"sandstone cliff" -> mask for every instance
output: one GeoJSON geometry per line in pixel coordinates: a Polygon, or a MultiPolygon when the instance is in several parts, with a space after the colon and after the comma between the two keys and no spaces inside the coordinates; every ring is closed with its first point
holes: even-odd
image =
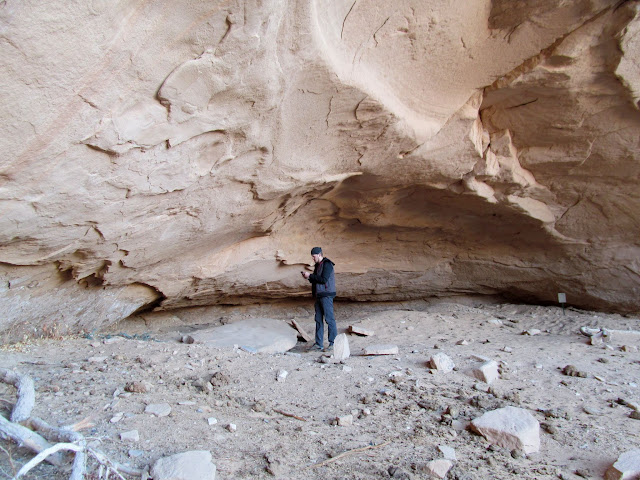
{"type": "Polygon", "coordinates": [[[562,291],[579,307],[624,311],[640,311],[640,13],[639,1],[571,0],[511,0],[437,1],[279,0],[33,1],[6,0],[0,4],[2,76],[0,194],[0,263],[2,315],[0,329],[8,339],[34,332],[92,330],[143,309],[258,301],[307,295],[308,287],[297,272],[310,261],[309,248],[320,244],[336,265],[341,297],[357,300],[393,300],[457,294],[499,294],[526,301],[551,302],[562,291]]]}

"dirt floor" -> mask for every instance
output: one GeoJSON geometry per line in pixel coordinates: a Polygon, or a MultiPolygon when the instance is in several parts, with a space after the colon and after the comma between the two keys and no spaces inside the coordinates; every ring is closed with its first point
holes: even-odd
{"type": "MultiPolygon", "coordinates": [[[[36,383],[36,405],[33,414],[59,427],[90,417],[95,425],[83,432],[94,445],[116,461],[141,468],[167,455],[192,450],[210,450],[217,469],[216,478],[341,479],[428,478],[427,462],[444,457],[438,446],[453,447],[457,459],[447,475],[449,479],[557,479],[602,478],[606,469],[625,451],[640,448],[640,420],[630,417],[640,401],[640,334],[619,332],[640,330],[640,318],[554,307],[487,303],[470,300],[460,303],[443,301],[388,304],[335,304],[340,334],[356,323],[374,332],[374,336],[347,335],[352,356],[338,364],[318,362],[323,353],[308,351],[309,344],[301,342],[287,354],[254,354],[238,349],[218,350],[179,342],[182,336],[197,329],[253,317],[295,319],[313,334],[312,302],[295,306],[200,309],[138,317],[86,338],[49,339],[1,347],[0,365],[31,376],[36,383]],[[527,455],[489,444],[484,438],[467,430],[468,423],[485,412],[509,405],[528,409],[540,423],[541,451],[527,455]],[[482,356],[500,362],[501,378],[489,385],[473,378],[468,371],[479,364],[482,356]],[[428,369],[427,360],[439,351],[448,355],[457,367],[447,374],[428,369]],[[594,345],[579,331],[582,325],[616,330],[600,344],[594,345]],[[359,356],[365,345],[396,344],[400,353],[390,356],[359,356]],[[169,404],[171,414],[159,417],[145,412],[147,405],[169,404]],[[567,376],[561,370],[571,364],[585,376],[567,376]],[[120,434],[137,430],[139,441],[123,441],[120,434]],[[353,425],[336,426],[336,418],[353,415],[353,425]],[[282,382],[277,378],[282,369],[289,373],[282,382]],[[135,381],[139,392],[125,391],[135,381]]],[[[0,440],[0,478],[10,478],[33,455],[8,441],[0,440]]],[[[43,463],[23,479],[67,479],[69,474],[43,463]]],[[[12,386],[0,385],[0,411],[6,418],[16,393],[12,386]]]]}

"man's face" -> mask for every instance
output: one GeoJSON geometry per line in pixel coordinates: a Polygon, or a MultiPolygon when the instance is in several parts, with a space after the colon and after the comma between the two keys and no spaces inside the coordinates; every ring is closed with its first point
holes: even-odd
{"type": "Polygon", "coordinates": [[[315,254],[311,256],[315,264],[319,263],[322,259],[322,254],[315,254]]]}

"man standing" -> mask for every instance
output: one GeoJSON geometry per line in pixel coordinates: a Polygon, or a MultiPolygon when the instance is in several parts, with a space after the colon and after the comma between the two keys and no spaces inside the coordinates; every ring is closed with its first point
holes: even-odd
{"type": "Polygon", "coordinates": [[[334,269],[334,263],[327,258],[323,257],[322,249],[319,247],[314,247],[311,251],[311,255],[315,264],[314,272],[311,274],[307,272],[301,272],[302,276],[312,284],[312,294],[315,299],[315,320],[316,324],[315,343],[312,349],[323,350],[323,344],[324,328],[323,315],[328,327],[328,333],[329,347],[324,351],[328,351],[332,349],[334,340],[337,335],[337,329],[334,316],[333,301],[336,294],[336,287],[334,269]]]}

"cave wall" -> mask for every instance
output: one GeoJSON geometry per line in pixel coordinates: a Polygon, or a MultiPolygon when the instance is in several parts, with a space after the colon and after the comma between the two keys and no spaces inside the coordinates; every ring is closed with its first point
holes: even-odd
{"type": "Polygon", "coordinates": [[[0,332],[9,339],[55,331],[95,330],[143,309],[170,309],[202,305],[260,302],[308,295],[308,286],[297,273],[310,261],[309,248],[319,244],[336,264],[340,297],[356,300],[398,300],[460,294],[505,295],[516,300],[551,303],[561,291],[578,307],[627,312],[640,312],[640,24],[639,1],[551,0],[397,1],[278,0],[34,1],[8,0],[0,4],[2,71],[0,198],[0,332]]]}

